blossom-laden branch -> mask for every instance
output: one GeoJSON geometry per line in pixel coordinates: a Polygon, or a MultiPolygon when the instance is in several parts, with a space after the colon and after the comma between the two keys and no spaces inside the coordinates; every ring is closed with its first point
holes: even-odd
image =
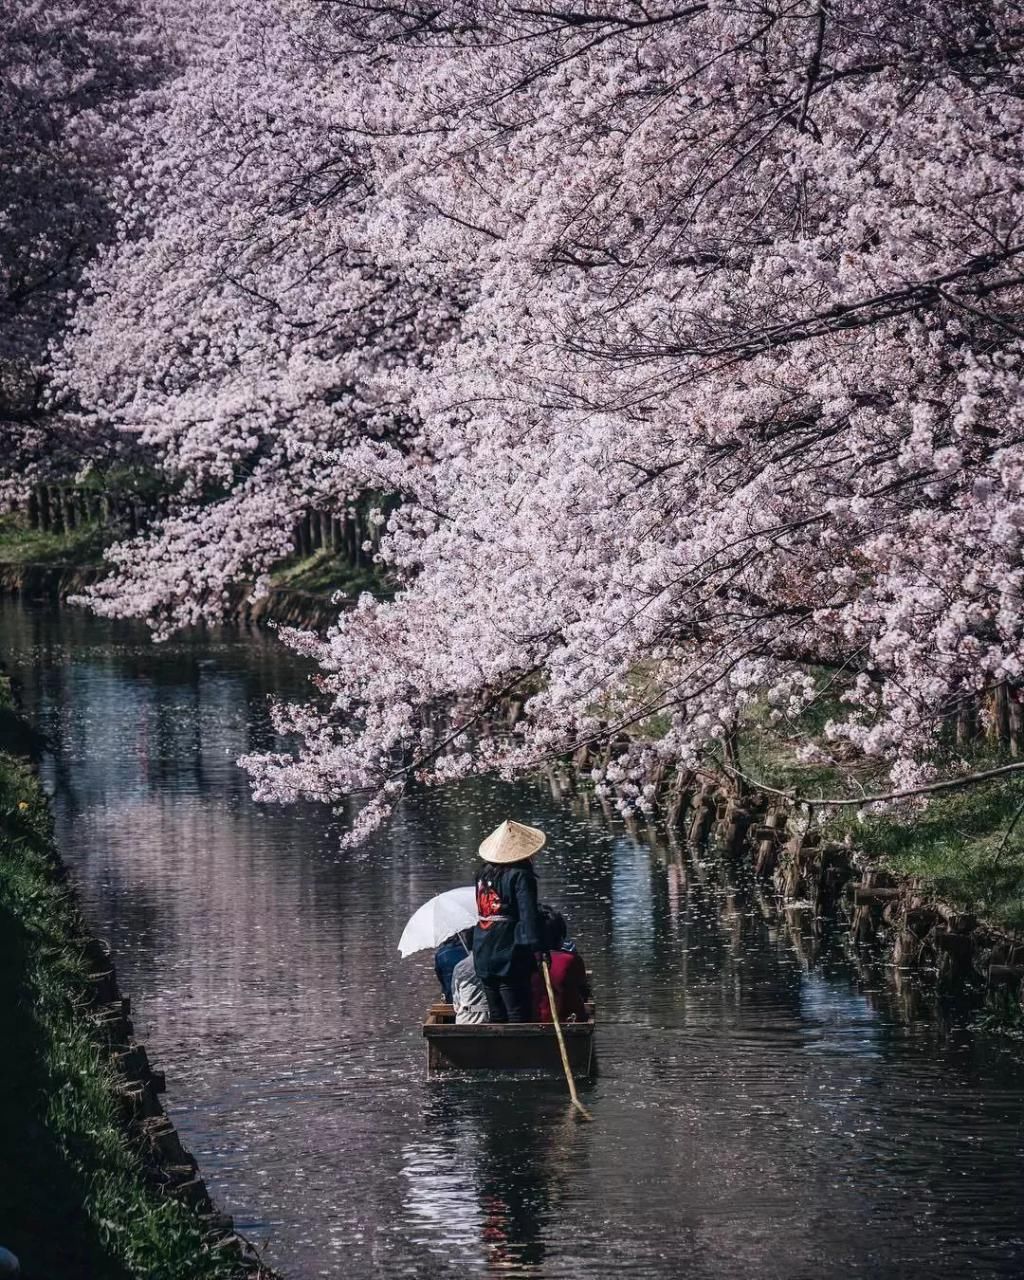
{"type": "Polygon", "coordinates": [[[102,422],[77,419],[53,404],[50,370],[52,345],[65,331],[69,306],[100,246],[113,236],[118,216],[118,185],[131,161],[124,125],[136,102],[167,74],[164,46],[131,0],[36,3],[31,0],[0,0],[0,336],[0,499],[17,500],[39,476],[68,476],[101,462],[134,460],[131,442],[102,422]]]}
{"type": "Polygon", "coordinates": [[[919,788],[955,714],[994,686],[1024,686],[1024,274],[1020,269],[1024,207],[1024,25],[1018,5],[926,0],[909,8],[848,0],[756,6],[610,0],[552,5],[483,3],[248,3],[167,5],[161,20],[180,70],[131,116],[133,177],[121,189],[118,232],[91,266],[60,356],[61,389],[88,416],[150,449],[179,485],[167,521],[114,554],[114,576],[93,595],[103,610],[148,616],[162,631],[221,609],[233,583],[285,552],[295,512],[311,501],[336,510],[365,490],[403,495],[383,526],[379,551],[399,589],[393,600],[364,599],[323,635],[287,634],[318,665],[315,695],[275,714],[296,748],[248,761],[264,799],[373,794],[361,832],[388,810],[409,759],[430,782],[491,768],[510,775],[577,743],[605,743],[609,778],[629,803],[646,804],[643,777],[652,760],[690,767],[747,721],[813,731],[835,755],[887,769],[893,796],[919,788]],[[474,713],[492,694],[535,669],[516,729],[498,731],[474,713]],[[437,713],[474,730],[437,739],[437,713]]]}

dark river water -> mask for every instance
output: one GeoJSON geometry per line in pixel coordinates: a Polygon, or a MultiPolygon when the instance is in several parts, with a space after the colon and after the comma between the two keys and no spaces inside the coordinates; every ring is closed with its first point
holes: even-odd
{"type": "Polygon", "coordinates": [[[0,601],[0,649],[21,684],[26,709],[51,740],[42,773],[55,801],[59,835],[93,929],[111,942],[140,1037],[169,1078],[168,1108],[220,1205],[289,1277],[660,1277],[729,1278],[1021,1276],[1024,1272],[1024,1056],[1015,1044],[915,1015],[913,992],[899,997],[885,975],[857,971],[840,942],[815,958],[799,914],[773,927],[739,870],[630,833],[535,786],[476,784],[408,799],[392,823],[358,854],[340,854],[330,813],[254,806],[235,757],[272,742],[264,707],[270,690],[299,692],[303,677],[271,638],[226,633],[154,647],[140,628],[0,601]],[[507,815],[544,826],[550,842],[537,864],[544,898],[563,906],[596,983],[601,1074],[586,1096],[594,1124],[575,1122],[559,1081],[427,1081],[420,1023],[435,989],[428,955],[400,961],[395,943],[410,912],[435,892],[468,881],[478,841],[507,815]]]}

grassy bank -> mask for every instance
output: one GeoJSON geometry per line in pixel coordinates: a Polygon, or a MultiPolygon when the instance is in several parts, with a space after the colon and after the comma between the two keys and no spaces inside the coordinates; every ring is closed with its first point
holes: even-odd
{"type": "MultiPolygon", "coordinates": [[[[1024,932],[1024,778],[1021,774],[933,797],[919,809],[909,809],[897,815],[869,814],[859,818],[849,810],[819,810],[827,839],[848,838],[858,849],[898,875],[921,879],[928,894],[1003,927],[1024,932]]],[[[877,761],[857,760],[841,771],[823,764],[802,764],[784,741],[762,730],[748,733],[740,747],[745,768],[760,780],[780,789],[793,789],[803,796],[847,796],[886,792],[889,778],[877,761]]],[[[979,772],[1013,762],[1011,756],[999,753],[983,739],[971,751],[957,750],[959,765],[979,772]]],[[[939,761],[940,774],[949,774],[951,761],[939,761]]]]}
{"type": "Polygon", "coordinates": [[[19,566],[28,564],[88,566],[101,565],[105,548],[112,540],[112,534],[98,525],[82,525],[73,530],[59,533],[29,528],[22,517],[12,514],[0,516],[0,563],[19,566]]]}
{"type": "Polygon", "coordinates": [[[329,598],[339,591],[346,597],[353,598],[365,591],[379,597],[390,595],[391,589],[375,567],[352,566],[342,555],[328,550],[321,550],[306,558],[287,560],[276,566],[271,576],[271,587],[304,592],[329,598]]]}
{"type": "Polygon", "coordinates": [[[209,1250],[200,1218],[177,1201],[160,1197],[146,1182],[141,1154],[133,1149],[120,1120],[111,1063],[86,1013],[87,968],[85,930],[54,853],[49,805],[28,767],[9,755],[0,755],[0,1018],[4,1029],[0,1068],[0,1243],[19,1254],[26,1280],[95,1280],[135,1276],[159,1280],[188,1280],[239,1275],[237,1261],[209,1250]]]}
{"type": "Polygon", "coordinates": [[[1024,817],[1019,817],[1024,801],[1024,779],[1016,777],[968,790],[937,797],[908,821],[897,822],[883,817],[869,819],[852,833],[858,847],[898,874],[920,878],[935,896],[991,923],[1024,933],[1024,817]]]}

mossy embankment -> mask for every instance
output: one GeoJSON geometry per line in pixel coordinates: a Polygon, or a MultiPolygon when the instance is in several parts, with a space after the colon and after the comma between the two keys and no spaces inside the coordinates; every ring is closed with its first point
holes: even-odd
{"type": "Polygon", "coordinates": [[[845,828],[869,862],[898,876],[926,884],[932,893],[962,910],[973,912],[1000,927],[1024,933],[1024,823],[1018,818],[1024,802],[1024,777],[1018,776],[932,799],[908,820],[898,821],[883,816],[867,819],[856,827],[847,821],[845,828]]]}
{"type": "MultiPolygon", "coordinates": [[[[127,1277],[175,1280],[251,1277],[261,1273],[256,1257],[232,1232],[230,1220],[213,1212],[190,1157],[182,1150],[155,1097],[160,1081],[126,1031],[130,1027],[105,949],[88,935],[54,844],[48,802],[27,762],[0,752],[0,1023],[3,1027],[3,1050],[0,1054],[0,1243],[19,1255],[26,1280],[98,1280],[127,1277]],[[161,1154],[177,1150],[178,1172],[161,1154]]],[[[7,720],[14,715],[6,682],[0,679],[0,711],[7,720]]]]}
{"type": "MultiPolygon", "coordinates": [[[[1012,773],[939,794],[914,797],[897,809],[811,806],[810,816],[822,845],[838,842],[855,850],[859,866],[890,875],[964,912],[971,912],[1000,928],[1024,933],[1024,772],[1012,773]]],[[[818,796],[851,798],[891,790],[881,762],[854,758],[839,768],[829,764],[800,764],[795,748],[768,736],[748,732],[740,746],[745,771],[767,786],[807,800],[818,796]]],[[[939,746],[934,763],[938,777],[955,780],[1017,764],[1017,757],[993,735],[984,735],[945,751],[939,746]]],[[[777,794],[766,801],[785,807],[777,794]]]]}
{"type": "Polygon", "coordinates": [[[393,589],[385,577],[372,565],[354,564],[343,554],[322,548],[304,557],[295,557],[280,563],[271,574],[266,592],[254,599],[252,584],[242,584],[236,589],[232,612],[238,622],[251,625],[261,625],[269,622],[307,628],[324,629],[336,620],[346,601],[354,602],[363,591],[383,599],[392,594],[393,589]]]}
{"type": "MultiPolygon", "coordinates": [[[[851,754],[841,763],[825,760],[825,739],[815,763],[806,763],[806,747],[816,726],[807,722],[776,733],[759,723],[746,724],[719,759],[707,758],[695,771],[668,767],[652,752],[645,776],[629,775],[629,787],[642,787],[653,818],[676,840],[698,850],[710,844],[731,860],[754,867],[762,883],[771,884],[777,912],[805,911],[819,934],[845,927],[851,944],[885,962],[892,973],[914,973],[946,995],[970,995],[1007,1014],[1012,1022],[1024,1020],[1024,773],[1009,772],[979,783],[970,778],[1017,764],[1021,741],[1004,741],[983,726],[1000,722],[988,715],[970,740],[957,739],[935,762],[940,777],[961,779],[962,789],[914,797],[897,808],[863,805],[863,797],[888,791],[883,763],[851,754]],[[821,798],[851,800],[845,807],[813,802],[821,798]]],[[[610,813],[617,796],[616,770],[605,771],[626,741],[580,749],[552,777],[557,790],[588,794],[593,776],[604,783],[597,796],[610,813]]]]}
{"type": "MultiPolygon", "coordinates": [[[[268,589],[257,598],[253,598],[254,583],[240,583],[231,591],[227,617],[243,625],[282,624],[323,629],[336,619],[343,600],[354,601],[364,590],[381,598],[391,594],[391,585],[373,564],[353,564],[346,553],[324,548],[279,562],[269,576],[268,589]]],[[[116,530],[92,524],[58,532],[30,528],[23,514],[0,515],[0,590],[32,599],[58,601],[80,593],[107,574],[104,552],[117,538],[116,530]]]]}
{"type": "Polygon", "coordinates": [[[24,595],[34,599],[61,599],[85,589],[104,574],[103,552],[111,540],[110,532],[95,525],[86,525],[60,532],[29,528],[23,517],[14,514],[0,515],[0,591],[24,595]]]}

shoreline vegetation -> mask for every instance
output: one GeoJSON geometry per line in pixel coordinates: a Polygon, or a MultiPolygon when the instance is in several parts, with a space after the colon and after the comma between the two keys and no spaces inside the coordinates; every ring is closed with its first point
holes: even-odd
{"type": "MultiPolygon", "coordinates": [[[[251,601],[254,583],[240,583],[231,594],[230,621],[245,625],[277,624],[326,627],[340,609],[333,601],[339,594],[353,601],[365,590],[381,598],[389,594],[389,586],[369,563],[353,563],[350,550],[307,544],[299,553],[275,567],[270,576],[269,591],[259,599],[251,601]]],[[[32,528],[23,513],[0,514],[0,591],[23,595],[33,599],[65,600],[94,584],[108,572],[103,552],[122,535],[117,528],[85,523],[58,531],[32,528]]]]}
{"type": "Polygon", "coordinates": [[[54,842],[49,803],[27,759],[16,755],[32,737],[13,704],[8,678],[0,677],[0,1008],[4,1029],[4,1052],[0,1056],[0,1242],[19,1257],[26,1280],[119,1280],[137,1276],[163,1280],[231,1280],[273,1278],[249,1245],[235,1234],[230,1217],[215,1212],[192,1158],[182,1146],[158,1099],[163,1077],[150,1068],[144,1048],[133,1041],[127,1000],[119,994],[108,949],[88,934],[54,842]]]}

